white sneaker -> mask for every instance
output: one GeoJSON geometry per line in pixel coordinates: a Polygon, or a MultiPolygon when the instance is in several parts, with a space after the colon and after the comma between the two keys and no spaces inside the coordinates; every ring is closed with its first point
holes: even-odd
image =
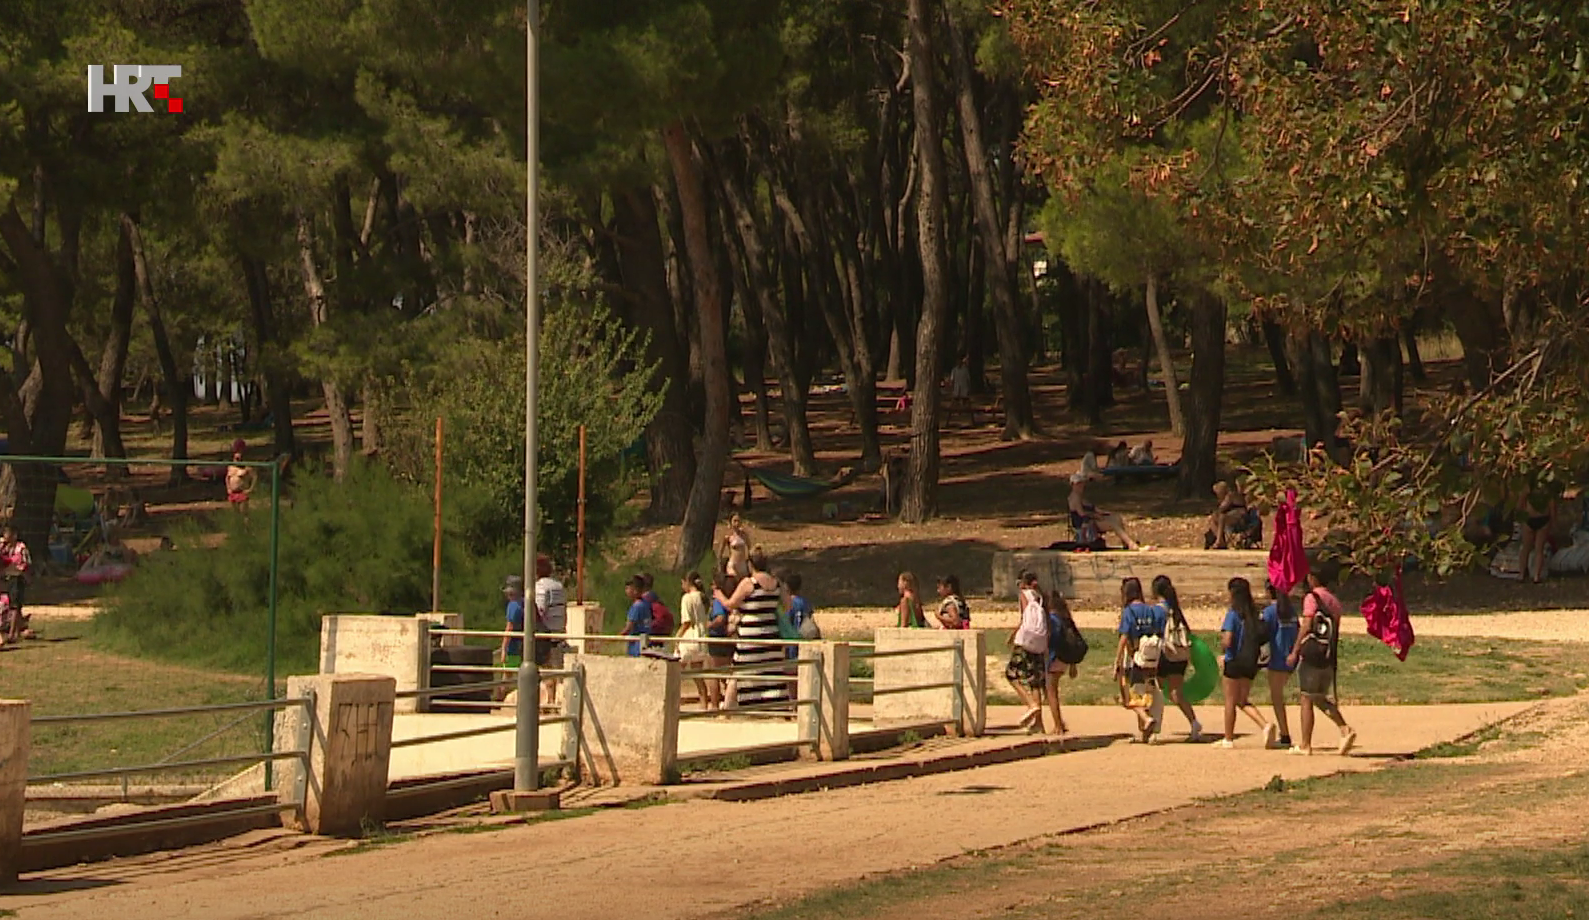
{"type": "Polygon", "coordinates": [[[1311,749],[1304,748],[1297,746],[1291,746],[1287,753],[1291,755],[1307,756],[1312,754],[1311,749]]]}
{"type": "Polygon", "coordinates": [[[1233,741],[1223,738],[1214,742],[1212,746],[1217,749],[1227,750],[1235,747],[1233,741]]]}
{"type": "Polygon", "coordinates": [[[1202,727],[1198,721],[1193,720],[1191,724],[1188,736],[1188,742],[1195,743],[1202,741],[1202,727]]]}
{"type": "Polygon", "coordinates": [[[1265,727],[1263,732],[1265,741],[1265,749],[1272,748],[1278,743],[1279,735],[1279,728],[1276,723],[1270,722],[1265,727]]]}
{"type": "Polygon", "coordinates": [[[1337,752],[1340,756],[1344,756],[1348,755],[1355,745],[1357,734],[1354,730],[1348,728],[1341,738],[1337,752]]]}

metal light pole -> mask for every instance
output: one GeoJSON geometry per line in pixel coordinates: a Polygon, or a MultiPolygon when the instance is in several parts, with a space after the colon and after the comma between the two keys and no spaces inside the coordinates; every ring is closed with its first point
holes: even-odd
{"type": "Polygon", "coordinates": [[[539,683],[534,655],[535,612],[533,607],[536,572],[536,530],[538,521],[537,422],[538,327],[539,311],[538,270],[538,56],[539,0],[527,0],[526,20],[527,32],[527,76],[526,315],[525,498],[524,537],[525,632],[518,681],[514,782],[515,792],[532,792],[538,788],[539,683]]]}

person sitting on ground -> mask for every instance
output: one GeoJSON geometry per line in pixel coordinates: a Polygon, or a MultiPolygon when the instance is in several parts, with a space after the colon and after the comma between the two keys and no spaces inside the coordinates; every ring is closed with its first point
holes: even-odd
{"type": "Polygon", "coordinates": [[[1204,549],[1227,549],[1231,535],[1245,524],[1248,511],[1244,494],[1239,485],[1233,481],[1214,483],[1213,492],[1218,502],[1216,509],[1210,516],[1208,526],[1204,536],[1205,544],[1204,549]]]}
{"type": "Polygon", "coordinates": [[[897,579],[897,589],[899,593],[899,600],[896,606],[897,619],[896,626],[904,628],[926,628],[926,623],[919,597],[918,583],[915,575],[910,572],[901,572],[897,579]]]}
{"type": "Polygon", "coordinates": [[[1118,468],[1132,465],[1131,456],[1131,450],[1126,441],[1121,440],[1108,453],[1107,464],[1108,468],[1118,468]]]}
{"type": "Polygon", "coordinates": [[[937,593],[941,603],[931,624],[937,628],[957,630],[970,628],[970,613],[968,605],[962,596],[958,577],[952,573],[941,577],[937,581],[937,593]]]}
{"type": "Polygon", "coordinates": [[[1141,444],[1131,449],[1128,456],[1128,465],[1137,467],[1157,465],[1151,440],[1144,440],[1141,444]]]}
{"type": "MultiPolygon", "coordinates": [[[[1139,550],[1144,548],[1130,535],[1121,516],[1100,509],[1086,500],[1086,484],[1093,478],[1101,478],[1101,474],[1078,472],[1070,477],[1071,488],[1068,501],[1071,524],[1079,535],[1088,529],[1088,523],[1100,538],[1103,533],[1115,533],[1129,550],[1139,550]]],[[[1091,542],[1079,537],[1080,542],[1091,542]]]]}

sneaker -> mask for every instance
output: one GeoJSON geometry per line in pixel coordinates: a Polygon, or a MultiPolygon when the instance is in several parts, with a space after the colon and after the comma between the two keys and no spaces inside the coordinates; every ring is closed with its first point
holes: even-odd
{"type": "Polygon", "coordinates": [[[1289,748],[1293,746],[1292,738],[1288,735],[1281,734],[1278,741],[1278,746],[1282,748],[1289,748]]]}
{"type": "Polygon", "coordinates": [[[1222,739],[1215,741],[1212,746],[1217,749],[1227,750],[1235,747],[1233,741],[1222,738],[1222,739]]]}
{"type": "Polygon", "coordinates": [[[1188,741],[1194,743],[1202,741],[1202,727],[1195,719],[1191,724],[1188,736],[1188,741]]]}
{"type": "Polygon", "coordinates": [[[1288,749],[1287,754],[1294,755],[1307,756],[1311,754],[1311,750],[1309,749],[1293,745],[1288,749]]]}
{"type": "Polygon", "coordinates": [[[1161,740],[1160,726],[1158,722],[1152,722],[1142,729],[1142,735],[1144,743],[1149,744],[1158,744],[1161,740]]]}
{"type": "Polygon", "coordinates": [[[1277,724],[1271,722],[1266,725],[1263,732],[1265,741],[1265,748],[1272,748],[1276,746],[1279,738],[1279,729],[1277,724]]]}
{"type": "Polygon", "coordinates": [[[1355,745],[1357,734],[1354,730],[1348,728],[1341,738],[1337,752],[1340,756],[1344,756],[1348,755],[1355,745]]]}

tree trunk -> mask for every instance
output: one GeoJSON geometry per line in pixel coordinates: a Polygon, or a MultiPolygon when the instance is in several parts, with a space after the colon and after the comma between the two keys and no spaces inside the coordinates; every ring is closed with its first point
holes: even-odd
{"type": "Polygon", "coordinates": [[[362,390],[361,432],[360,436],[361,448],[366,457],[378,455],[382,448],[382,414],[383,410],[381,390],[377,384],[367,383],[362,390]]]}
{"type": "Polygon", "coordinates": [[[1414,382],[1422,383],[1427,382],[1428,378],[1421,356],[1417,336],[1416,313],[1413,318],[1403,328],[1401,334],[1406,353],[1406,366],[1414,382]]]}
{"type": "Polygon", "coordinates": [[[978,240],[982,248],[988,290],[991,295],[1000,359],[1000,377],[1005,419],[1003,434],[1004,439],[1029,439],[1037,433],[1027,372],[1026,331],[1022,321],[1016,272],[1016,254],[1005,250],[1005,226],[1001,223],[995,203],[994,180],[989,169],[989,154],[984,140],[981,114],[974,92],[974,74],[965,40],[950,8],[947,15],[951,60],[954,68],[960,129],[978,240]]]}
{"type": "MultiPolygon", "coordinates": [[[[333,477],[340,481],[351,465],[354,446],[354,437],[350,411],[346,397],[338,381],[326,373],[321,385],[331,429],[333,452],[333,477]]],[[[308,217],[300,212],[297,218],[297,244],[305,294],[310,306],[311,319],[315,327],[323,327],[329,320],[329,301],[315,260],[311,225],[308,217]]]]}
{"type": "Polygon", "coordinates": [[[663,138],[676,184],[699,326],[699,341],[705,397],[705,421],[701,448],[673,566],[676,572],[692,568],[710,548],[721,503],[721,493],[729,446],[730,385],[724,342],[722,299],[711,247],[706,194],[691,141],[682,123],[676,121],[663,130],[663,138]]]}
{"type": "Polygon", "coordinates": [[[1178,379],[1171,350],[1158,301],[1158,280],[1155,274],[1150,273],[1146,280],[1146,312],[1153,344],[1157,354],[1166,393],[1166,399],[1172,432],[1178,436],[1186,436],[1186,427],[1178,385],[1178,379]]]}
{"type": "Polygon", "coordinates": [[[1205,291],[1198,293],[1193,305],[1191,323],[1193,355],[1189,392],[1189,410],[1177,494],[1179,498],[1205,497],[1216,482],[1218,445],[1225,373],[1226,304],[1223,299],[1205,291]]]}
{"type": "MultiPolygon", "coordinates": [[[[131,335],[133,313],[136,303],[137,279],[128,229],[124,225],[119,227],[116,255],[116,290],[113,298],[109,332],[104,347],[97,376],[97,392],[104,411],[95,414],[96,426],[92,455],[102,457],[126,457],[120,429],[123,378],[131,335]]],[[[106,469],[108,478],[123,478],[127,472],[125,467],[113,466],[106,469]]]]}
{"type": "Polygon", "coordinates": [[[1102,425],[1102,410],[1113,402],[1112,378],[1113,374],[1112,349],[1109,332],[1109,306],[1107,290],[1102,282],[1095,278],[1089,278],[1087,284],[1086,366],[1086,385],[1085,402],[1089,423],[1096,428],[1102,425]]]}
{"type": "Polygon", "coordinates": [[[977,394],[985,394],[986,364],[985,332],[987,324],[984,309],[986,301],[987,270],[986,259],[973,247],[968,287],[963,318],[963,341],[959,354],[965,357],[970,378],[971,392],[977,394]]]}
{"type": "Polygon", "coordinates": [[[1348,340],[1344,343],[1339,361],[1337,377],[1341,378],[1362,375],[1362,362],[1357,342],[1348,340]]]}
{"type": "Polygon", "coordinates": [[[1297,382],[1292,372],[1291,365],[1287,355],[1285,330],[1277,323],[1269,318],[1261,321],[1264,338],[1273,365],[1278,392],[1284,396],[1297,396],[1297,382]]]}
{"type": "Polygon", "coordinates": [[[152,336],[161,368],[173,421],[171,456],[175,461],[169,475],[169,485],[179,485],[187,480],[187,466],[179,462],[188,459],[188,413],[193,395],[191,362],[178,362],[173,344],[163,320],[163,312],[155,292],[138,221],[134,216],[124,214],[121,219],[128,234],[133,256],[139,298],[149,318],[152,336]]]}
{"type": "Polygon", "coordinates": [[[944,222],[948,192],[941,133],[941,118],[935,74],[932,36],[935,5],[925,0],[909,0],[908,65],[912,90],[916,150],[919,163],[916,209],[923,295],[920,321],[917,327],[914,396],[911,415],[912,441],[901,500],[900,519],[908,523],[924,522],[936,514],[939,467],[939,353],[950,297],[944,222]]]}
{"type": "Polygon", "coordinates": [[[264,381],[265,404],[272,419],[275,456],[296,456],[297,450],[292,422],[291,391],[283,364],[286,360],[284,344],[277,338],[274,308],[271,299],[268,273],[264,263],[244,253],[240,258],[249,299],[256,342],[260,353],[256,365],[264,381]]]}
{"type": "Polygon", "coordinates": [[[676,524],[683,518],[695,472],[695,459],[687,384],[688,378],[687,357],[678,339],[667,272],[665,251],[655,196],[646,188],[635,188],[613,195],[618,257],[630,322],[648,331],[646,360],[656,365],[659,377],[654,384],[662,388],[662,406],[644,431],[650,491],[649,516],[659,523],[676,524]]]}
{"type": "Polygon", "coordinates": [[[808,425],[806,384],[800,379],[793,335],[788,317],[774,290],[765,237],[752,209],[739,174],[730,169],[720,170],[720,180],[749,276],[750,297],[756,301],[759,313],[764,321],[782,396],[781,402],[794,475],[808,477],[815,476],[815,458],[808,425]]]}
{"type": "Polygon", "coordinates": [[[1291,340],[1292,358],[1298,374],[1299,395],[1303,410],[1306,445],[1310,447],[1322,445],[1331,457],[1335,456],[1339,443],[1336,433],[1341,405],[1338,379],[1332,359],[1329,341],[1318,330],[1308,330],[1294,334],[1291,340]]]}
{"type": "Polygon", "coordinates": [[[1400,343],[1394,334],[1370,339],[1363,348],[1362,353],[1364,359],[1359,391],[1359,407],[1369,412],[1378,413],[1392,408],[1398,414],[1402,412],[1403,380],[1400,343]]]}

